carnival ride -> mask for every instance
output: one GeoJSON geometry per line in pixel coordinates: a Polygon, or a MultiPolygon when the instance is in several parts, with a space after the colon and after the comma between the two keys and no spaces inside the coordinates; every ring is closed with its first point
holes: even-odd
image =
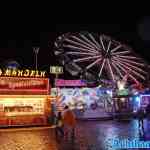
{"type": "Polygon", "coordinates": [[[75,76],[79,75],[88,77],[94,79],[94,77],[97,79],[106,79],[114,81],[118,79],[123,79],[126,74],[128,74],[128,81],[138,84],[140,80],[141,81],[146,79],[147,71],[146,73],[145,68],[146,64],[143,59],[137,56],[130,47],[115,40],[108,36],[104,35],[100,35],[95,33],[83,32],[80,32],[76,33],[66,33],[60,36],[56,39],[54,52],[56,56],[58,56],[61,62],[70,73],[75,76]]]}
{"type": "MultiPolygon", "coordinates": [[[[76,76],[91,82],[92,81],[100,83],[106,83],[106,88],[110,87],[113,89],[117,89],[116,94],[121,91],[121,95],[119,95],[119,100],[121,96],[122,101],[126,102],[126,101],[122,94],[122,91],[126,91],[127,86],[133,88],[137,88],[141,89],[143,81],[146,81],[148,72],[147,68],[148,64],[140,57],[128,46],[124,44],[119,42],[108,36],[102,34],[85,32],[78,32],[74,33],[68,32],[58,37],[55,42],[54,53],[58,58],[60,62],[65,68],[72,76],[76,76]]],[[[105,110],[109,107],[112,111],[113,105],[112,98],[108,98],[108,94],[100,96],[97,102],[102,105],[105,110]]],[[[129,95],[127,92],[125,96],[129,95]]],[[[119,106],[121,104],[117,102],[119,106]]],[[[86,104],[88,101],[86,99],[86,104]]],[[[95,103],[92,103],[92,107],[93,105],[95,103]]]]}

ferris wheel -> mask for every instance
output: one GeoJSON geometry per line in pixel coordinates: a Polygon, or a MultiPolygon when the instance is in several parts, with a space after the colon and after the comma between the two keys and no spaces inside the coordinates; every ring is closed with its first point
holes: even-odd
{"type": "Polygon", "coordinates": [[[145,70],[145,64],[144,60],[136,55],[130,47],[115,40],[110,37],[105,35],[101,35],[94,33],[85,32],[81,32],[79,33],[67,33],[60,36],[56,39],[55,44],[55,55],[59,56],[60,60],[61,60],[62,64],[67,66],[68,70],[75,75],[77,75],[80,73],[88,73],[93,74],[100,78],[105,78],[110,79],[114,81],[117,79],[115,78],[123,79],[127,74],[130,81],[138,83],[139,81],[147,79],[146,78],[147,72],[143,70],[145,70]]]}

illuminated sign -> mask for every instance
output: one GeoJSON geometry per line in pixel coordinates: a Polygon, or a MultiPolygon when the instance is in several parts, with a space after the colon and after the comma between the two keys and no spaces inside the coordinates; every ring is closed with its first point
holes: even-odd
{"type": "Polygon", "coordinates": [[[8,69],[4,70],[0,69],[0,76],[10,76],[25,77],[45,77],[46,75],[46,71],[31,70],[27,69],[23,70],[12,69],[8,69]]]}
{"type": "Polygon", "coordinates": [[[129,93],[128,89],[121,89],[123,90],[118,90],[117,95],[120,96],[125,96],[129,95],[129,93]]]}
{"type": "Polygon", "coordinates": [[[150,95],[140,95],[140,104],[142,107],[146,107],[149,103],[150,105],[150,95]]]}
{"type": "Polygon", "coordinates": [[[57,87],[64,86],[87,86],[87,84],[82,80],[66,80],[60,79],[56,79],[55,82],[55,86],[59,86],[57,87]]]}
{"type": "Polygon", "coordinates": [[[48,94],[49,92],[49,80],[45,78],[26,78],[10,77],[0,77],[0,94],[22,94],[20,93],[28,94],[32,94],[36,93],[41,94],[48,94]]]}
{"type": "Polygon", "coordinates": [[[55,74],[63,74],[63,67],[57,66],[50,66],[50,73],[55,74]]]}

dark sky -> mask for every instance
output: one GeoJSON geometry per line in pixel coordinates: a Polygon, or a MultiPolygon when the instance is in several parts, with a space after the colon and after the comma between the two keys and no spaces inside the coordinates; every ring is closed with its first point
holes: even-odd
{"type": "Polygon", "coordinates": [[[33,52],[32,47],[37,46],[41,47],[40,48],[40,49],[38,57],[39,68],[41,69],[45,69],[49,70],[49,66],[58,63],[53,54],[53,48],[54,42],[57,36],[65,32],[76,31],[92,31],[105,34],[119,41],[128,45],[133,48],[133,50],[150,62],[150,57],[149,53],[150,49],[150,27],[149,29],[150,21],[150,17],[143,17],[139,17],[122,19],[115,21],[110,22],[102,21],[100,22],[102,23],[92,24],[55,24],[52,26],[50,26],[49,31],[41,32],[43,31],[28,30],[30,31],[23,30],[17,31],[19,30],[13,30],[9,32],[8,31],[0,33],[0,61],[1,63],[5,61],[10,59],[15,60],[22,66],[25,67],[33,68],[35,66],[34,61],[34,56],[33,52]]]}

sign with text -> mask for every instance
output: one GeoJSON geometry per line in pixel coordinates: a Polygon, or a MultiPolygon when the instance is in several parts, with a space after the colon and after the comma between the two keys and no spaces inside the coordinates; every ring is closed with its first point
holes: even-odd
{"type": "Polygon", "coordinates": [[[23,70],[12,69],[8,69],[4,70],[0,69],[0,76],[4,76],[7,77],[5,76],[9,77],[7,76],[12,77],[36,77],[34,78],[41,77],[45,77],[46,75],[46,71],[32,70],[27,69],[23,70]]]}
{"type": "Polygon", "coordinates": [[[86,82],[82,80],[66,80],[60,79],[56,79],[55,81],[55,85],[56,87],[67,86],[74,86],[72,87],[77,86],[87,86],[86,82]]]}
{"type": "Polygon", "coordinates": [[[63,74],[63,67],[59,66],[50,66],[50,73],[55,74],[63,74]]]}
{"type": "Polygon", "coordinates": [[[49,80],[45,78],[25,78],[19,77],[21,78],[15,77],[0,77],[0,94],[23,94],[21,93],[28,94],[35,94],[33,93],[40,94],[48,94],[49,92],[49,80]]]}

